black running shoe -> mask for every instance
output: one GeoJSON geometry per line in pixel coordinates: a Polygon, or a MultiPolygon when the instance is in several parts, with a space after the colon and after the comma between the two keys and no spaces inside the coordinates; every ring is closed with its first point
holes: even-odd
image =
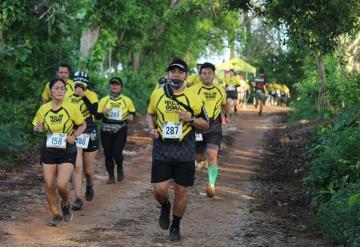
{"type": "Polygon", "coordinates": [[[94,193],[93,184],[89,185],[87,185],[86,188],[85,199],[88,201],[92,201],[94,196],[94,193]]]}
{"type": "Polygon", "coordinates": [[[164,207],[162,204],[161,209],[161,211],[159,219],[159,224],[161,228],[165,230],[169,228],[170,222],[170,217],[171,205],[169,201],[164,207]]]}
{"type": "Polygon", "coordinates": [[[69,222],[71,221],[73,217],[73,213],[72,213],[70,208],[70,204],[68,202],[68,204],[64,206],[65,205],[61,205],[63,214],[63,218],[65,222],[69,222]]]}
{"type": "Polygon", "coordinates": [[[180,240],[180,227],[178,226],[174,226],[172,225],[169,230],[169,240],[174,241],[180,240]]]}
{"type": "Polygon", "coordinates": [[[77,200],[76,198],[72,204],[72,209],[75,210],[80,210],[82,209],[83,203],[81,199],[79,198],[77,198],[77,200]]]}
{"type": "Polygon", "coordinates": [[[109,177],[109,178],[106,183],[107,184],[115,184],[115,178],[113,177],[109,177]]]}
{"type": "Polygon", "coordinates": [[[121,169],[117,169],[117,181],[120,182],[124,179],[124,171],[122,167],[121,169]]]}
{"type": "Polygon", "coordinates": [[[53,216],[50,220],[48,224],[50,226],[58,227],[59,226],[62,224],[63,220],[62,216],[58,215],[53,215],[53,216]]]}

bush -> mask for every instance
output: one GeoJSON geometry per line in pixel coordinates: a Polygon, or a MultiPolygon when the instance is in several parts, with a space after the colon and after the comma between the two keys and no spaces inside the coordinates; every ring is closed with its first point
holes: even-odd
{"type": "Polygon", "coordinates": [[[2,109],[0,113],[0,129],[1,133],[0,138],[0,155],[1,157],[0,164],[4,164],[10,160],[13,157],[30,147],[33,147],[34,143],[38,143],[39,139],[34,135],[32,125],[32,121],[35,114],[40,104],[40,99],[37,104],[36,101],[32,98],[20,101],[10,101],[0,98],[0,105],[2,109]]]}
{"type": "Polygon", "coordinates": [[[360,142],[360,109],[359,86],[360,78],[359,74],[344,74],[340,75],[335,71],[330,77],[329,81],[327,99],[334,107],[331,111],[317,112],[313,111],[312,102],[307,97],[316,91],[314,82],[310,81],[298,86],[300,99],[296,104],[297,108],[294,112],[295,116],[292,119],[314,116],[320,116],[324,119],[323,124],[316,129],[310,142],[307,147],[306,151],[310,166],[309,174],[304,179],[305,184],[312,196],[312,201],[316,211],[317,220],[325,235],[331,241],[340,246],[360,246],[360,154],[359,150],[360,142]],[[304,105],[298,105],[300,101],[304,105]],[[339,81],[334,80],[339,77],[339,81]]]}
{"type": "Polygon", "coordinates": [[[343,246],[360,246],[360,183],[355,183],[353,184],[349,184],[347,188],[340,190],[333,195],[330,200],[319,207],[317,211],[317,220],[328,239],[331,239],[335,244],[343,246]]]}

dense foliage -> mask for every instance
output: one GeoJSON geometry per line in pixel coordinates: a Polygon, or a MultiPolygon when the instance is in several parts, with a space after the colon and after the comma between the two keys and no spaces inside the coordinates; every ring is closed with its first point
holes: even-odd
{"type": "Polygon", "coordinates": [[[359,213],[360,201],[360,155],[359,151],[360,139],[360,76],[358,72],[348,73],[341,64],[336,56],[330,55],[325,58],[325,64],[328,69],[328,83],[326,88],[327,94],[326,98],[329,103],[330,107],[319,112],[315,105],[316,97],[318,90],[318,77],[315,66],[308,66],[305,71],[305,79],[295,85],[297,92],[297,99],[291,103],[294,110],[291,121],[321,119],[322,124],[317,127],[307,148],[307,154],[310,165],[310,170],[304,182],[311,194],[316,211],[317,221],[328,239],[339,245],[348,246],[358,246],[360,238],[359,231],[360,217],[359,213]]]}
{"type": "Polygon", "coordinates": [[[198,59],[202,56],[221,52],[225,47],[229,48],[231,57],[236,55],[257,67],[264,67],[269,80],[287,84],[294,91],[291,104],[294,110],[291,121],[321,119],[323,123],[315,132],[307,152],[311,168],[304,182],[312,195],[318,221],[324,232],[334,243],[346,246],[359,246],[360,198],[360,158],[359,154],[360,138],[360,75],[356,72],[350,73],[345,70],[347,43],[339,41],[356,38],[352,35],[359,31],[360,2],[355,0],[333,0],[325,1],[301,0],[229,1],[211,0],[154,0],[116,0],[112,1],[96,0],[66,0],[62,1],[48,0],[2,0],[0,4],[0,105],[2,109],[0,113],[0,164],[5,163],[40,140],[32,132],[31,121],[41,102],[41,93],[46,82],[55,76],[55,66],[60,63],[69,63],[74,70],[81,69],[87,71],[91,78],[90,86],[101,97],[108,93],[107,82],[111,76],[120,76],[124,82],[124,93],[133,99],[139,113],[146,111],[147,100],[158,78],[163,75],[166,64],[175,57],[183,57],[193,70],[198,59]],[[324,108],[317,107],[320,95],[327,104],[324,108]],[[83,42],[86,37],[93,42],[83,42]]]}

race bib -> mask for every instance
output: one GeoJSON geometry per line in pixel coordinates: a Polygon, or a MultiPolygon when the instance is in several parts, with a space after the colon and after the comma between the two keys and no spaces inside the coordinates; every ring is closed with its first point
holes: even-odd
{"type": "Polygon", "coordinates": [[[196,141],[203,141],[203,137],[201,133],[195,133],[195,137],[196,141]]]}
{"type": "Polygon", "coordinates": [[[165,122],[163,128],[163,137],[169,139],[180,139],[182,136],[182,123],[165,122]]]}
{"type": "Polygon", "coordinates": [[[66,142],[67,134],[65,133],[52,133],[54,134],[50,134],[47,136],[46,147],[51,148],[58,148],[65,149],[66,147],[66,142]]]}
{"type": "Polygon", "coordinates": [[[229,91],[235,91],[236,89],[237,88],[233,85],[229,85],[228,88],[229,91]]]}
{"type": "Polygon", "coordinates": [[[257,88],[256,93],[263,93],[263,91],[259,89],[258,90],[257,88]]]}
{"type": "Polygon", "coordinates": [[[122,110],[118,109],[111,109],[111,111],[110,109],[108,113],[109,115],[109,119],[112,120],[116,120],[121,121],[122,119],[122,110]]]}
{"type": "Polygon", "coordinates": [[[78,148],[87,149],[89,144],[90,136],[89,134],[82,134],[78,136],[75,141],[78,148]]]}

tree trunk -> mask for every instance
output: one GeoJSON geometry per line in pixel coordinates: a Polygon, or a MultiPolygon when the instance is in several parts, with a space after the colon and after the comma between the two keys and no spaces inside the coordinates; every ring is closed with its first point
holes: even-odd
{"type": "Polygon", "coordinates": [[[0,45],[6,44],[5,43],[5,41],[3,33],[3,29],[0,25],[0,45]]]}
{"type": "Polygon", "coordinates": [[[90,28],[90,29],[82,31],[81,37],[80,40],[80,59],[83,60],[87,57],[89,56],[91,48],[95,45],[98,39],[99,35],[100,27],[98,26],[94,26],[90,28]]]}
{"type": "Polygon", "coordinates": [[[230,59],[231,59],[235,57],[235,39],[232,35],[232,37],[229,37],[229,43],[230,55],[230,59]]]}
{"type": "Polygon", "coordinates": [[[316,57],[316,62],[317,64],[320,83],[319,89],[317,102],[317,106],[318,110],[324,109],[325,105],[325,92],[326,80],[325,67],[322,54],[320,54],[320,55],[316,57]]]}
{"type": "Polygon", "coordinates": [[[280,27],[277,31],[277,35],[278,47],[278,54],[281,55],[282,53],[282,43],[281,36],[280,27]]]}
{"type": "Polygon", "coordinates": [[[140,63],[140,52],[135,52],[133,53],[132,62],[132,66],[133,70],[137,71],[138,69],[139,71],[140,63]]]}
{"type": "Polygon", "coordinates": [[[111,74],[112,72],[112,49],[110,46],[108,56],[108,69],[110,72],[111,74]]]}
{"type": "Polygon", "coordinates": [[[248,11],[244,11],[244,14],[243,23],[246,29],[244,30],[246,31],[245,34],[245,58],[249,58],[251,55],[251,20],[248,11]]]}

